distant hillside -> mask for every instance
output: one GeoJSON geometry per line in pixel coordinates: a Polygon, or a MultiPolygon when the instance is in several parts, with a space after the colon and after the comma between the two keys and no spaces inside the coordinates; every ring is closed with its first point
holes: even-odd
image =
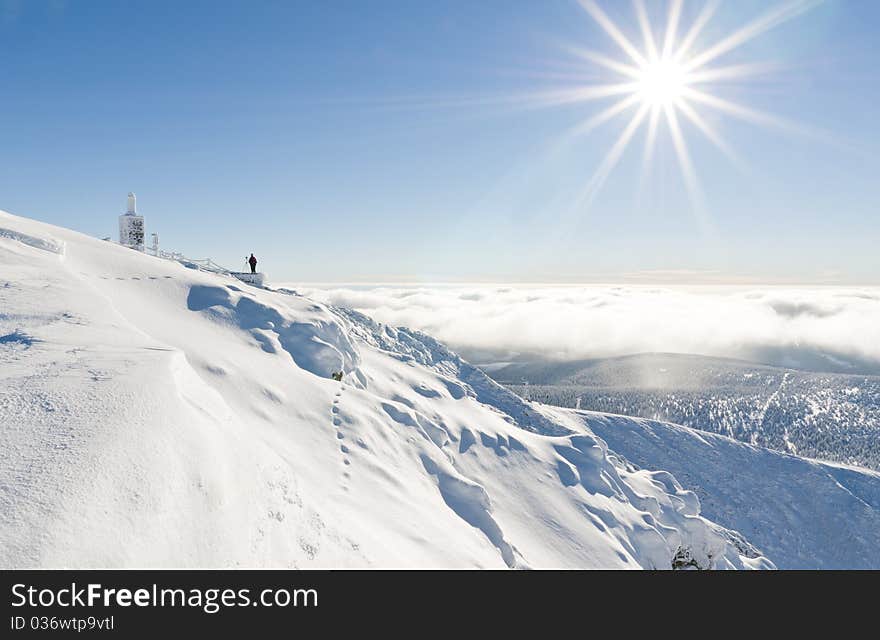
{"type": "Polygon", "coordinates": [[[491,376],[519,394],[544,403],[666,421],[732,437],[743,442],[813,458],[880,469],[880,376],[819,373],[773,367],[728,359],[676,354],[643,354],[632,356],[561,363],[541,362],[512,364],[489,371],[491,376]]]}

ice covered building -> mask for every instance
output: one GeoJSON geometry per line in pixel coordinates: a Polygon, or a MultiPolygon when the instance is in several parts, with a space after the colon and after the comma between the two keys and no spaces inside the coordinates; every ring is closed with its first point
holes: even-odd
{"type": "Polygon", "coordinates": [[[128,195],[128,204],[126,213],[119,216],[119,244],[141,251],[144,251],[145,237],[144,217],[137,214],[136,195],[131,192],[128,195]]]}
{"type": "Polygon", "coordinates": [[[259,287],[265,287],[265,275],[262,273],[234,272],[215,263],[210,258],[198,259],[192,259],[179,252],[162,251],[159,247],[159,238],[157,233],[151,233],[152,242],[148,247],[145,243],[146,234],[143,216],[137,214],[136,194],[129,192],[128,197],[127,211],[119,217],[119,244],[164,259],[176,261],[189,268],[196,269],[231,276],[246,283],[259,287]]]}

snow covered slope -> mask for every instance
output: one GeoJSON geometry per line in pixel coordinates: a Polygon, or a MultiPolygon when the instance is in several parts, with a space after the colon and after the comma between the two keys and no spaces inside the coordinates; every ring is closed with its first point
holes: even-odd
{"type": "Polygon", "coordinates": [[[668,568],[676,564],[723,568],[762,568],[774,566],[740,536],[700,517],[698,499],[664,472],[636,471],[621,462],[585,428],[572,429],[519,399],[425,335],[381,326],[355,313],[334,310],[293,294],[255,289],[227,277],[201,272],[62,229],[0,212],[0,567],[264,566],[281,567],[551,567],[668,568]],[[345,374],[342,384],[330,378],[339,369],[345,374]]]}
{"type": "Polygon", "coordinates": [[[666,469],[700,498],[703,515],[724,526],[737,530],[758,547],[781,569],[880,569],[880,474],[865,469],[815,461],[745,444],[729,438],[657,421],[544,407],[546,414],[575,430],[583,430],[602,438],[614,452],[638,467],[666,469]]]}

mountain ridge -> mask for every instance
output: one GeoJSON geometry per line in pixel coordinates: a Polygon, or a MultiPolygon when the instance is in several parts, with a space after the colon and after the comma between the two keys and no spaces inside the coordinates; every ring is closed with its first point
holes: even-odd
{"type": "Polygon", "coordinates": [[[167,566],[368,567],[773,568],[773,559],[738,533],[700,516],[700,499],[665,471],[635,468],[586,426],[515,396],[426,334],[382,325],[356,313],[333,309],[289,292],[258,289],[53,226],[0,212],[0,423],[4,423],[0,464],[0,565],[7,567],[152,567],[167,566]]]}

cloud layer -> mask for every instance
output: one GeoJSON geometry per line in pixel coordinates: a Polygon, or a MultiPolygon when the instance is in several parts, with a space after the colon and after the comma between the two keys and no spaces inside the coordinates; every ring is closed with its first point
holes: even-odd
{"type": "Polygon", "coordinates": [[[296,288],[302,292],[331,304],[355,308],[385,323],[420,329],[444,341],[457,350],[500,358],[528,352],[555,359],[575,359],[652,352],[688,353],[750,359],[779,365],[880,372],[880,288],[706,287],[694,288],[583,286],[480,286],[296,288]]]}

